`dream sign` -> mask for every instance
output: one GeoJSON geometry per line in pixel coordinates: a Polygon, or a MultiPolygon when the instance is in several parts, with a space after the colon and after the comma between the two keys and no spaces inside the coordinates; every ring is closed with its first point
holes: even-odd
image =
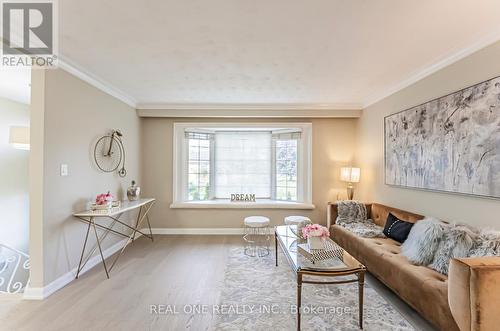
{"type": "Polygon", "coordinates": [[[231,202],[236,202],[234,201],[242,202],[240,201],[247,202],[256,202],[255,194],[231,194],[231,202]]]}

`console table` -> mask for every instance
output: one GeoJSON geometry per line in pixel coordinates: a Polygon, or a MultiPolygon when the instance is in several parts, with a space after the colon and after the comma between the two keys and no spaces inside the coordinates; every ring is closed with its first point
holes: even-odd
{"type": "Polygon", "coordinates": [[[78,278],[79,274],[95,251],[98,248],[107,278],[109,279],[109,273],[129,243],[134,241],[137,233],[146,237],[153,241],[153,237],[148,214],[155,201],[153,198],[147,198],[134,201],[126,201],[122,202],[120,207],[113,208],[104,211],[100,210],[92,211],[90,210],[73,214],[73,216],[88,224],[79,264],[77,271],[76,278],[78,278]],[[127,238],[125,243],[108,270],[101,246],[102,242],[110,233],[127,238]],[[96,238],[96,245],[84,261],[83,260],[84,255],[87,244],[90,231],[92,227],[96,238]],[[130,225],[118,219],[125,213],[136,210],[138,208],[138,214],[134,225],[130,225]],[[131,233],[125,233],[112,229],[116,223],[120,224],[131,230],[131,233]],[[149,229],[149,235],[144,233],[140,229],[145,220],[149,229]],[[113,221],[107,225],[98,222],[106,219],[113,221]],[[101,236],[98,235],[97,227],[104,231],[101,236]]]}

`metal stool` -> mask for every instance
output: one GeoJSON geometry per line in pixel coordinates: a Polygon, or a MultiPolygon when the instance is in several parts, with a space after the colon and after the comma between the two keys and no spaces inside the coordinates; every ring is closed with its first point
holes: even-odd
{"type": "Polygon", "coordinates": [[[266,256],[270,254],[270,250],[269,245],[270,239],[269,226],[270,222],[269,218],[262,216],[251,216],[244,219],[244,225],[245,225],[243,238],[245,242],[244,254],[248,256],[255,257],[255,256],[262,257],[266,256]]]}
{"type": "MultiPolygon", "coordinates": [[[[287,225],[296,225],[296,233],[293,233],[296,235],[301,238],[302,236],[302,229],[305,225],[310,224],[312,223],[310,219],[308,217],[302,216],[288,216],[284,218],[284,223],[287,225]]],[[[289,248],[290,252],[296,252],[297,250],[297,240],[294,240],[291,244],[289,248]]]]}

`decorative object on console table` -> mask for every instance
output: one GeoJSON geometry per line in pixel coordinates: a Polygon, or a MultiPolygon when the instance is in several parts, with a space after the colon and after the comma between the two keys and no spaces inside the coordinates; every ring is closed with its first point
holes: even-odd
{"type": "Polygon", "coordinates": [[[353,183],[358,183],[360,179],[360,168],[350,167],[342,167],[340,177],[341,181],[347,182],[348,183],[347,188],[347,194],[348,200],[352,200],[353,198],[354,192],[354,188],[353,183]]]}
{"type": "Polygon", "coordinates": [[[500,136],[500,76],[459,91],[385,117],[385,184],[405,187],[500,198],[500,176],[497,175],[500,168],[500,151],[498,147],[500,136]]]}
{"type": "Polygon", "coordinates": [[[136,185],[136,184],[135,180],[132,180],[131,185],[127,190],[127,197],[129,201],[135,201],[139,199],[140,195],[140,187],[136,185]]]}
{"type": "Polygon", "coordinates": [[[303,237],[306,239],[310,249],[314,250],[317,249],[324,249],[324,243],[326,239],[330,236],[328,229],[318,224],[310,224],[303,227],[302,230],[303,237]]]}
{"type": "Polygon", "coordinates": [[[100,194],[96,196],[95,203],[92,204],[91,209],[94,210],[107,210],[111,208],[112,208],[113,202],[113,198],[112,194],[108,191],[107,193],[100,194]]]}

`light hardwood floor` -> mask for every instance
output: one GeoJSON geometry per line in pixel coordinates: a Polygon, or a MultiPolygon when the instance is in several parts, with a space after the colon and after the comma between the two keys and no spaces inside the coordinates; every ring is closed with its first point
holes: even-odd
{"type": "MultiPolygon", "coordinates": [[[[212,321],[212,314],[151,314],[151,305],[175,305],[179,311],[185,305],[217,305],[221,288],[223,284],[227,258],[230,248],[242,245],[241,236],[156,236],[153,244],[145,238],[139,238],[127,249],[111,273],[111,279],[107,281],[101,265],[97,266],[45,300],[41,301],[11,300],[0,300],[0,330],[208,330],[212,321]]],[[[382,295],[396,307],[417,329],[432,330],[432,328],[411,309],[371,276],[366,280],[382,295]]]]}

